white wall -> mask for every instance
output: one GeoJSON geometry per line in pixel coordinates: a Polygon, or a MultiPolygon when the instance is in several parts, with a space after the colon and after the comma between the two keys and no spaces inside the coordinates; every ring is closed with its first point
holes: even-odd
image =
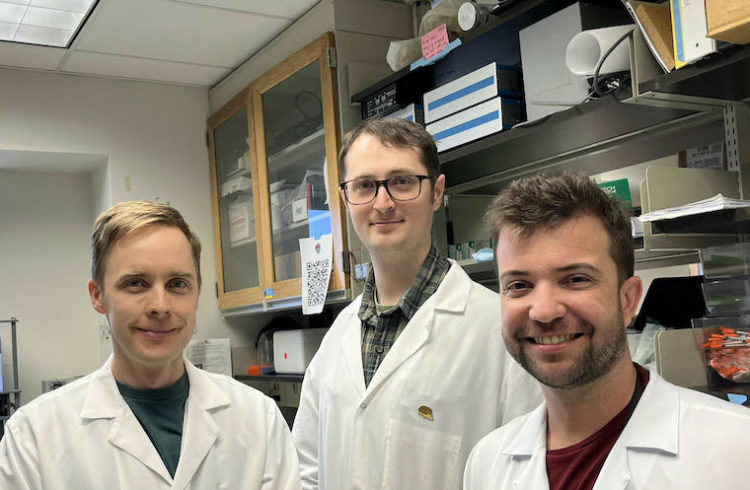
{"type": "MultiPolygon", "coordinates": [[[[20,323],[17,329],[20,386],[23,390],[22,401],[26,402],[41,393],[41,380],[71,377],[87,373],[98,363],[97,316],[90,305],[86,291],[90,265],[88,241],[92,221],[90,179],[87,173],[62,173],[28,172],[0,170],[0,319],[18,318],[20,323]]],[[[11,359],[9,327],[3,325],[3,344],[4,384],[6,389],[12,388],[11,370],[7,366],[11,359]]]]}
{"type": "MultiPolygon", "coordinates": [[[[108,155],[108,164],[102,168],[92,169],[90,189],[86,189],[90,209],[88,225],[81,232],[83,241],[77,244],[88,257],[88,238],[94,217],[112,203],[126,200],[159,198],[169,202],[180,210],[203,243],[202,270],[204,285],[199,302],[197,338],[229,337],[234,345],[248,345],[251,340],[242,327],[230,329],[220,317],[214,290],[216,267],[210,194],[209,160],[205,139],[205,126],[208,115],[208,98],[206,89],[150,83],[15,70],[0,69],[0,150],[15,150],[108,155]]],[[[79,293],[82,302],[57,302],[51,297],[28,297],[28,302],[40,308],[51,308],[56,318],[87,317],[91,323],[86,333],[98,326],[99,318],[90,318],[85,284],[87,276],[79,282],[69,284],[68,288],[79,293]]],[[[98,339],[81,339],[79,352],[74,350],[71,357],[78,357],[89,364],[87,372],[97,367],[99,358],[89,356],[89,349],[98,350],[98,339]]],[[[56,260],[66,260],[65,256],[52,249],[44,251],[56,260]]],[[[3,207],[0,211],[12,221],[16,212],[3,207]]],[[[18,278],[1,275],[3,285],[18,278]]],[[[49,329],[60,328],[58,323],[42,326],[49,329]]],[[[25,390],[36,389],[31,386],[21,386],[25,390]]],[[[33,187],[24,191],[34,194],[33,187]]],[[[36,347],[27,343],[27,350],[36,347]]]]}

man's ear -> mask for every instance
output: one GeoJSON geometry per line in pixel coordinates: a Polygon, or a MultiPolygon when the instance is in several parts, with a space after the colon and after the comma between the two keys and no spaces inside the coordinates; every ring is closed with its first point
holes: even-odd
{"type": "Polygon", "coordinates": [[[433,186],[433,211],[437,211],[441,206],[445,187],[445,176],[446,175],[442,174],[437,177],[433,186]]]}
{"type": "Polygon", "coordinates": [[[94,280],[90,279],[88,283],[88,289],[90,297],[91,302],[94,309],[98,312],[106,315],[107,311],[104,305],[103,298],[103,294],[101,290],[94,280]]]}
{"type": "Polygon", "coordinates": [[[624,282],[620,289],[620,300],[625,326],[630,326],[634,318],[636,310],[642,294],[642,282],[640,277],[636,276],[632,276],[624,282]]]}

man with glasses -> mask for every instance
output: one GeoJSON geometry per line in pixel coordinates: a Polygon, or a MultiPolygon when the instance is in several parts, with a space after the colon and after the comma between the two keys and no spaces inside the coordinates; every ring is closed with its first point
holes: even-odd
{"type": "Polygon", "coordinates": [[[345,136],[339,158],[340,189],[356,232],[371,256],[372,268],[361,295],[339,314],[306,373],[293,433],[300,459],[304,489],[460,489],[464,464],[472,447],[481,437],[511,418],[533,409],[542,399],[532,379],[512,360],[502,343],[497,294],[471,281],[461,267],[441,256],[431,242],[432,213],[441,206],[446,177],[441,175],[436,147],[432,137],[419,125],[400,119],[378,119],[364,122],[345,136]]]}

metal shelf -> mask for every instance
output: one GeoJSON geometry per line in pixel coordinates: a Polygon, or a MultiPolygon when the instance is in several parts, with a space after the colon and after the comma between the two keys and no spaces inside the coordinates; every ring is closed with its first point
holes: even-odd
{"type": "MultiPolygon", "coordinates": [[[[557,167],[570,171],[597,174],[673,154],[684,149],[724,140],[724,107],[731,102],[750,100],[750,46],[736,46],[669,74],[659,74],[650,80],[638,83],[637,90],[624,89],[612,95],[591,101],[551,115],[545,120],[498,133],[440,154],[448,194],[464,193],[494,195],[510,181],[518,177],[557,167]]],[[[490,37],[515,36],[516,47],[518,30],[574,2],[530,0],[518,3],[463,38],[464,44],[433,65],[412,71],[402,70],[352,97],[352,102],[358,102],[379,89],[394,83],[411,84],[422,83],[422,92],[445,82],[439,78],[454,77],[468,64],[458,60],[471,58],[496,59],[491,55],[483,58],[485,45],[490,37]]],[[[621,2],[603,2],[597,3],[615,6],[621,2]]],[[[641,81],[639,72],[633,77],[641,81]]],[[[643,69],[637,61],[638,71],[643,69]]]]}
{"type": "Polygon", "coordinates": [[[441,154],[440,158],[449,193],[462,192],[493,195],[509,181],[515,178],[564,165],[566,170],[595,174],[673,154],[685,148],[723,140],[723,112],[719,109],[700,111],[621,103],[618,97],[611,96],[579,105],[567,110],[553,114],[537,125],[518,128],[495,134],[441,154]]]}
{"type": "Polygon", "coordinates": [[[698,233],[729,234],[733,235],[740,234],[750,234],[750,208],[741,208],[739,209],[729,209],[716,211],[671,219],[660,220],[651,222],[653,233],[698,233]]]}

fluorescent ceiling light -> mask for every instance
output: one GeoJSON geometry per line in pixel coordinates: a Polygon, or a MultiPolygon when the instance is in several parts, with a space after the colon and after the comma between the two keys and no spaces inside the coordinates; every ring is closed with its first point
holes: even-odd
{"type": "Polygon", "coordinates": [[[78,32],[97,0],[0,0],[0,41],[6,41],[60,47],[68,47],[74,36],[78,32]]]}

